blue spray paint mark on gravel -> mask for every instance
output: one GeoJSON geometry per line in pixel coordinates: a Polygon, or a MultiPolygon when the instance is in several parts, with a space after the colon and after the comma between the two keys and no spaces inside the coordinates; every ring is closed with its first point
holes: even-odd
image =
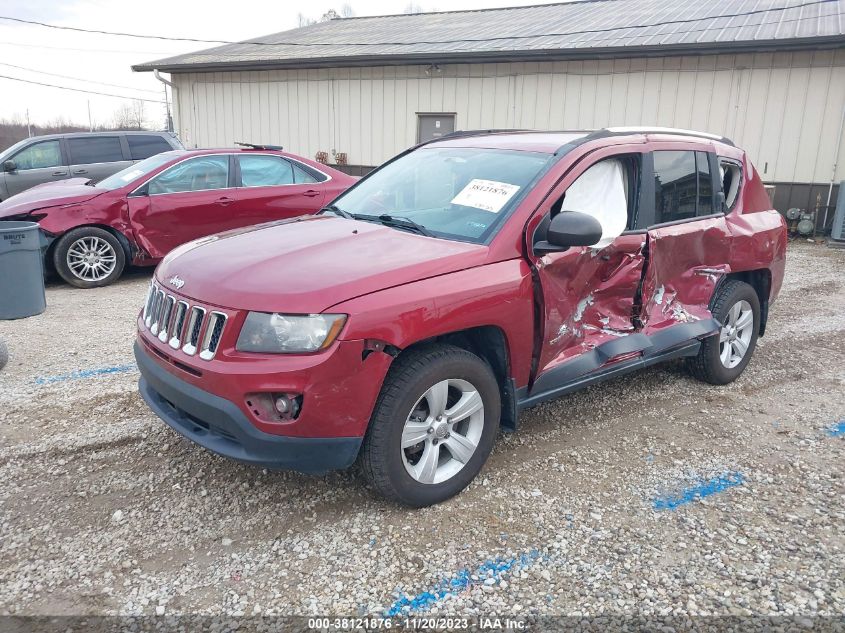
{"type": "Polygon", "coordinates": [[[397,599],[385,612],[385,617],[392,617],[413,612],[428,610],[438,602],[449,596],[456,595],[474,585],[479,585],[489,578],[499,581],[502,575],[528,566],[541,557],[539,550],[532,549],[528,552],[512,558],[498,558],[486,561],[473,570],[465,568],[460,570],[450,578],[443,580],[433,587],[413,596],[404,595],[397,599]],[[474,575],[478,580],[473,579],[474,575]]]}
{"type": "Polygon", "coordinates": [[[845,435],[845,420],[842,420],[827,429],[827,434],[832,437],[840,437],[845,435]]]}
{"type": "Polygon", "coordinates": [[[653,503],[654,510],[673,510],[678,507],[724,491],[730,488],[744,484],[744,475],[739,472],[729,472],[708,480],[702,480],[694,485],[677,492],[654,498],[653,503]]]}
{"type": "Polygon", "coordinates": [[[41,385],[94,377],[132,371],[136,370],[137,366],[133,363],[129,364],[113,366],[93,369],[81,370],[66,374],[47,377],[40,377],[35,380],[35,384],[41,385]]]}

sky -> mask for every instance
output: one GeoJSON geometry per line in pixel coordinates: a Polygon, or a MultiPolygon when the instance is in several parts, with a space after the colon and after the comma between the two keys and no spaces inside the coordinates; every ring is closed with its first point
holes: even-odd
{"type": "MultiPolygon", "coordinates": [[[[0,112],[0,119],[18,118],[40,124],[61,120],[87,125],[91,122],[95,125],[112,123],[117,110],[137,98],[149,99],[143,106],[146,125],[162,129],[165,118],[163,85],[150,73],[134,73],[130,65],[210,47],[203,44],[91,34],[59,30],[0,19],[0,76],[0,112]],[[7,77],[120,95],[115,97],[74,92],[19,82],[7,77]]],[[[358,16],[402,13],[411,3],[425,11],[472,9],[551,3],[543,0],[416,0],[412,3],[407,0],[312,0],[306,3],[283,0],[243,0],[236,2],[215,0],[1,0],[0,16],[39,21],[51,24],[147,35],[226,40],[241,40],[297,28],[300,14],[316,20],[330,9],[340,12],[345,4],[358,16]]]]}

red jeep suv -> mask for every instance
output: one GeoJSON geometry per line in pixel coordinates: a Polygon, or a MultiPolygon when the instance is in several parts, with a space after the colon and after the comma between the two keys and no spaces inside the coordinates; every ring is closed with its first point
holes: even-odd
{"type": "Polygon", "coordinates": [[[140,391],[150,407],[173,429],[215,453],[264,467],[316,472],[349,467],[357,460],[371,483],[380,493],[413,507],[442,502],[468,485],[487,459],[500,426],[515,431],[519,411],[572,391],[663,361],[684,358],[695,377],[716,385],[735,380],[748,364],[783,279],[787,239],[784,219],[774,210],[758,175],[743,151],[722,137],[683,130],[612,128],[590,133],[462,132],[411,148],[359,181],[319,214],[219,234],[183,245],[161,261],[139,320],[135,352],[141,372],[140,391]]]}

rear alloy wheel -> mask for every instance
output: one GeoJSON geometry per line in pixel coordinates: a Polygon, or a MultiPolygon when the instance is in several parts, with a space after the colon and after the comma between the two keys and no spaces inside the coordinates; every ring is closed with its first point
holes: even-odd
{"type": "Polygon", "coordinates": [[[498,429],[501,410],[500,393],[498,383],[489,365],[477,356],[463,349],[449,345],[434,345],[401,354],[389,371],[374,411],[361,453],[361,464],[365,475],[377,491],[387,497],[413,507],[422,507],[442,502],[464,489],[480,471],[491,451],[498,429]]]}
{"type": "Polygon", "coordinates": [[[732,369],[741,363],[747,353],[754,331],[754,313],[749,301],[741,300],[732,306],[728,312],[727,320],[720,332],[720,359],[724,367],[732,369]]]}
{"type": "Polygon", "coordinates": [[[125,265],[125,254],[117,238],[106,230],[94,227],[83,227],[66,233],[56,245],[54,253],[54,264],[57,271],[66,282],[81,288],[92,288],[108,285],[117,279],[121,274],[125,265]]]}
{"type": "Polygon", "coordinates": [[[717,290],[710,307],[713,317],[722,323],[718,336],[714,335],[702,341],[698,355],[688,361],[688,365],[694,376],[710,384],[722,385],[730,383],[740,375],[750,360],[756,345],[760,324],[760,304],[756,291],[749,284],[736,280],[728,280],[717,290]]]}

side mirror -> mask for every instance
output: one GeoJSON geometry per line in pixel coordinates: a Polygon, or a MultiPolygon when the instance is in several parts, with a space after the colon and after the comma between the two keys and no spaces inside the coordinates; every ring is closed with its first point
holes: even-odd
{"type": "Polygon", "coordinates": [[[603,229],[599,221],[591,215],[575,211],[559,212],[551,221],[548,228],[546,240],[534,244],[534,250],[537,255],[554,252],[563,252],[574,246],[593,246],[601,240],[603,229]]]}
{"type": "Polygon", "coordinates": [[[4,172],[13,172],[17,170],[17,166],[14,160],[7,160],[2,163],[2,168],[4,172]]]}

